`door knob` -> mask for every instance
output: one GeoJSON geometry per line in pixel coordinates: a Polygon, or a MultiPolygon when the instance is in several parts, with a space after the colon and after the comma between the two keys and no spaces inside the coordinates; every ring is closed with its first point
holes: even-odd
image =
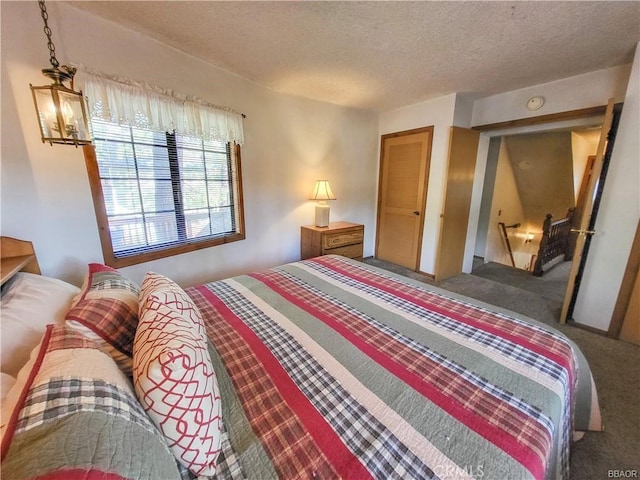
{"type": "Polygon", "coordinates": [[[413,214],[417,216],[421,214],[420,213],[419,211],[414,211],[413,214]]]}

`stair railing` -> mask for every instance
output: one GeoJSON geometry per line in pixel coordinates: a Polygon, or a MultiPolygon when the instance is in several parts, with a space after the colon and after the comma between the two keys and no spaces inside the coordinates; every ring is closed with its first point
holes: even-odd
{"type": "Polygon", "coordinates": [[[548,270],[553,266],[561,262],[570,257],[570,240],[573,208],[567,212],[567,217],[554,222],[552,220],[552,214],[547,214],[543,223],[542,236],[533,272],[534,276],[542,276],[544,272],[548,270]]]}
{"type": "Polygon", "coordinates": [[[516,266],[510,242],[507,231],[507,229],[514,228],[519,228],[522,224],[518,223],[506,226],[504,222],[499,222],[499,225],[502,231],[503,237],[505,241],[508,253],[513,267],[515,268],[516,266]]]}

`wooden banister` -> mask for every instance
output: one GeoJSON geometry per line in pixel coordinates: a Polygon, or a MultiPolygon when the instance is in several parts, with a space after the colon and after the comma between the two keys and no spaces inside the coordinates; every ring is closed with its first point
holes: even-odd
{"type": "Polygon", "coordinates": [[[517,223],[512,225],[506,225],[502,222],[499,222],[499,225],[502,231],[503,237],[505,241],[508,253],[513,267],[514,267],[515,269],[516,265],[511,246],[507,231],[508,228],[519,228],[521,224],[517,223]]]}
{"type": "Polygon", "coordinates": [[[573,213],[573,209],[569,209],[566,218],[553,222],[551,213],[547,214],[543,223],[543,232],[533,272],[534,276],[542,276],[546,267],[546,270],[570,257],[570,248],[571,244],[570,239],[573,213]]]}

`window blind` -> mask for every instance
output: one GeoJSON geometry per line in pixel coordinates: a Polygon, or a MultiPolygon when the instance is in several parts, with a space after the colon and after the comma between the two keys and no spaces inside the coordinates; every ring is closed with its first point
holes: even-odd
{"type": "Polygon", "coordinates": [[[209,238],[237,233],[235,191],[237,167],[233,157],[233,150],[227,142],[197,139],[174,133],[148,130],[127,125],[120,125],[93,119],[92,128],[102,191],[114,256],[118,258],[209,238]]]}

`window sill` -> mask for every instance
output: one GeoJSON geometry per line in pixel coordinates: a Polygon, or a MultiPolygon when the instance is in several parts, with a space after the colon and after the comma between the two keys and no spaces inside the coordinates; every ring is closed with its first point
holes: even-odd
{"type": "Polygon", "coordinates": [[[111,252],[103,252],[106,265],[116,268],[120,268],[147,262],[194,251],[215,246],[238,241],[245,239],[245,235],[241,233],[208,239],[201,241],[174,246],[167,248],[162,248],[132,255],[119,257],[114,257],[111,252]]]}

